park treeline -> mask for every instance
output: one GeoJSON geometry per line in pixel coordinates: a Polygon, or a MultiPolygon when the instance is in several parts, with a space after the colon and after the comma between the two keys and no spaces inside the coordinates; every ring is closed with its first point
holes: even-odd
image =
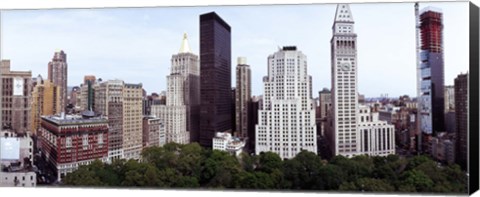
{"type": "Polygon", "coordinates": [[[131,187],[164,188],[207,189],[270,190],[334,190],[339,191],[392,192],[467,193],[467,176],[458,165],[441,165],[426,156],[416,156],[406,159],[393,154],[386,157],[374,156],[358,156],[351,158],[336,156],[328,161],[311,152],[303,151],[292,159],[282,160],[276,153],[268,152],[253,156],[243,153],[238,158],[226,152],[202,148],[199,144],[195,143],[184,145],[170,143],[160,147],[152,147],[143,149],[141,161],[131,160],[115,160],[109,165],[97,160],[89,165],[80,166],[76,171],[68,174],[64,179],[63,186],[104,187],[116,187],[126,188],[131,187]]]}

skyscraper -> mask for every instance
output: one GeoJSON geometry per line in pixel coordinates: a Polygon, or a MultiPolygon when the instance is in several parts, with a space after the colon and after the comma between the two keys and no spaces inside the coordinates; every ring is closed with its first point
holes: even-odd
{"type": "Polygon", "coordinates": [[[326,125],[326,120],[327,116],[332,104],[331,97],[332,99],[331,91],[326,88],[323,89],[323,90],[319,92],[319,113],[317,118],[319,119],[320,125],[320,131],[316,131],[322,136],[324,136],[325,129],[326,125]]]}
{"type": "Polygon", "coordinates": [[[456,157],[457,162],[462,168],[466,169],[468,160],[468,128],[468,74],[461,74],[456,77],[454,81],[455,103],[455,111],[457,139],[456,146],[456,157]]]}
{"type": "Polygon", "coordinates": [[[420,122],[419,129],[424,134],[431,135],[435,135],[436,132],[444,132],[444,72],[443,47],[443,31],[442,14],[440,10],[431,7],[427,7],[420,11],[419,22],[420,38],[421,42],[419,59],[420,75],[419,74],[420,95],[418,95],[419,101],[420,122]]]}
{"type": "Polygon", "coordinates": [[[454,90],[454,86],[450,85],[444,87],[444,93],[445,105],[444,103],[445,108],[444,109],[445,113],[449,112],[450,111],[455,111],[455,103],[454,90]]]}
{"type": "Polygon", "coordinates": [[[57,114],[61,112],[60,103],[60,89],[56,86],[49,80],[44,80],[40,77],[36,79],[39,80],[37,84],[33,89],[32,94],[31,119],[31,131],[34,135],[41,127],[41,116],[46,115],[53,115],[57,114]]]}
{"type": "MultiPolygon", "coordinates": [[[[171,62],[171,74],[178,73],[181,77],[184,84],[184,88],[180,90],[183,95],[183,100],[176,100],[178,103],[178,105],[185,105],[186,111],[186,131],[189,131],[189,137],[190,141],[198,141],[199,129],[200,96],[200,72],[198,56],[194,54],[191,50],[188,42],[188,38],[186,32],[183,36],[182,43],[178,54],[172,55],[171,62]]],[[[166,102],[170,99],[176,99],[170,95],[166,102]]],[[[170,86],[169,85],[168,89],[175,88],[170,86]]],[[[176,104],[170,103],[174,106],[176,104]]]]}
{"type": "Polygon", "coordinates": [[[54,85],[58,86],[60,89],[61,94],[60,95],[60,106],[61,112],[65,112],[66,110],[68,99],[67,94],[67,84],[68,72],[67,57],[66,53],[62,50],[55,52],[51,62],[48,63],[48,80],[52,81],[54,85]]]}
{"type": "Polygon", "coordinates": [[[331,100],[332,96],[330,90],[329,90],[326,88],[323,89],[323,90],[319,92],[319,100],[320,114],[320,118],[322,119],[326,118],[329,109],[330,109],[332,101],[331,100]]]}
{"type": "Polygon", "coordinates": [[[260,108],[262,105],[261,97],[259,96],[253,96],[250,101],[248,107],[248,139],[246,144],[247,150],[248,153],[252,153],[255,152],[255,128],[258,122],[258,112],[260,108]]]}
{"type": "Polygon", "coordinates": [[[357,76],[357,36],[354,32],[354,20],[348,4],[339,4],[337,7],[334,21],[332,29],[333,33],[331,41],[331,58],[332,86],[331,90],[332,98],[332,112],[333,125],[331,125],[333,133],[330,140],[331,149],[334,155],[341,155],[349,157],[356,155],[359,151],[359,142],[357,128],[358,121],[357,119],[358,99],[357,76]]]}
{"type": "Polygon", "coordinates": [[[308,75],[307,68],[307,60],[305,55],[294,46],[288,46],[281,49],[268,57],[268,76],[263,77],[264,87],[264,96],[263,107],[259,112],[255,136],[255,151],[257,155],[262,152],[275,152],[282,158],[292,158],[303,149],[317,154],[317,145],[314,101],[311,96],[311,76],[308,75]]]}
{"type": "Polygon", "coordinates": [[[2,81],[1,93],[2,105],[1,109],[2,117],[1,126],[10,127],[13,131],[18,132],[25,132],[30,130],[31,98],[31,78],[32,76],[31,71],[12,71],[10,68],[10,60],[2,60],[0,63],[0,77],[2,81]]]}
{"type": "Polygon", "coordinates": [[[231,28],[227,23],[214,12],[200,15],[200,92],[201,96],[200,123],[200,132],[199,141],[202,146],[211,147],[213,138],[216,132],[231,132],[232,128],[231,89],[231,28]]]}
{"type": "Polygon", "coordinates": [[[192,53],[188,43],[187,34],[184,34],[179,53],[172,56],[171,64],[172,63],[170,75],[167,76],[166,105],[157,106],[153,105],[151,109],[152,114],[158,117],[164,125],[166,142],[173,142],[182,144],[186,144],[190,142],[190,137],[197,137],[196,133],[192,135],[189,131],[190,128],[198,132],[199,93],[199,77],[198,56],[192,53]]]}
{"type": "Polygon", "coordinates": [[[109,80],[99,84],[95,88],[94,102],[95,108],[95,113],[102,115],[108,116],[109,135],[108,142],[108,161],[112,161],[115,159],[119,159],[123,158],[124,153],[123,148],[123,140],[124,118],[123,114],[124,110],[123,102],[124,98],[124,82],[121,80],[109,80]]]}
{"type": "Polygon", "coordinates": [[[251,100],[251,73],[249,65],[248,66],[246,62],[246,58],[242,57],[238,57],[238,63],[236,69],[236,79],[235,102],[235,114],[236,130],[237,136],[244,138],[247,137],[252,137],[248,135],[248,125],[249,117],[248,105],[251,100]]]}
{"type": "Polygon", "coordinates": [[[142,84],[131,84],[125,83],[123,89],[123,125],[122,129],[124,158],[128,160],[129,159],[139,159],[141,155],[142,145],[143,124],[142,103],[143,93],[142,84]]]}

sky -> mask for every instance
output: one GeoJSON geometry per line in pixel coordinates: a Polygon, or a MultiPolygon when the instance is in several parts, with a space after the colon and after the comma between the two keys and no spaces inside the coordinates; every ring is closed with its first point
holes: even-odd
{"type": "MultiPolygon", "coordinates": [[[[199,15],[214,11],[232,27],[232,85],[235,84],[235,67],[239,56],[246,57],[252,71],[252,95],[262,95],[263,91],[262,77],[267,75],[267,57],[277,51],[278,47],[294,45],[307,56],[308,72],[313,78],[313,96],[317,97],[320,90],[331,87],[330,41],[336,4],[316,4],[310,5],[183,7],[76,9],[18,10],[2,11],[0,31],[1,37],[1,59],[11,59],[12,70],[32,71],[33,78],[40,74],[43,78],[47,78],[47,66],[55,51],[63,50],[67,53],[68,71],[68,86],[81,85],[84,75],[93,75],[104,80],[120,79],[128,83],[141,83],[148,94],[166,90],[166,77],[169,73],[171,55],[178,53],[184,32],[188,34],[190,46],[193,53],[199,54],[199,15]]],[[[358,64],[358,86],[360,94],[370,97],[377,97],[383,94],[393,97],[407,94],[413,97],[416,93],[415,34],[414,3],[386,3],[380,4],[366,3],[364,4],[350,4],[357,34],[358,64]]],[[[457,74],[468,72],[468,2],[440,2],[438,3],[420,3],[420,9],[429,6],[440,8],[443,12],[444,24],[445,85],[453,85],[453,81],[457,74]]]]}

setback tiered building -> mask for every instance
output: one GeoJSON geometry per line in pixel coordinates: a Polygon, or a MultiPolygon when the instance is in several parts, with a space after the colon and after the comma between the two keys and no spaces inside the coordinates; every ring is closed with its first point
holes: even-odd
{"type": "Polygon", "coordinates": [[[281,49],[268,57],[268,76],[263,77],[264,89],[263,106],[258,115],[258,123],[256,127],[255,140],[255,152],[257,155],[263,152],[273,152],[278,154],[282,159],[295,157],[296,154],[303,150],[317,153],[317,145],[315,115],[315,107],[311,89],[311,76],[308,75],[307,68],[307,60],[305,55],[294,46],[288,46],[281,49]]]}

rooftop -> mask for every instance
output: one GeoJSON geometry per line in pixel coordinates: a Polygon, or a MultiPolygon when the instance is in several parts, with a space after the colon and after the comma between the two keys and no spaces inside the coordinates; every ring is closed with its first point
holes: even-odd
{"type": "Polygon", "coordinates": [[[65,115],[64,117],[58,116],[52,115],[54,116],[42,116],[42,119],[53,123],[59,125],[81,124],[86,124],[103,123],[107,123],[108,121],[106,117],[100,116],[89,118],[85,118],[79,115],[65,115]]]}
{"type": "Polygon", "coordinates": [[[428,6],[428,7],[423,8],[420,12],[420,14],[422,14],[426,12],[431,11],[435,12],[442,13],[442,10],[440,8],[428,6]]]}

